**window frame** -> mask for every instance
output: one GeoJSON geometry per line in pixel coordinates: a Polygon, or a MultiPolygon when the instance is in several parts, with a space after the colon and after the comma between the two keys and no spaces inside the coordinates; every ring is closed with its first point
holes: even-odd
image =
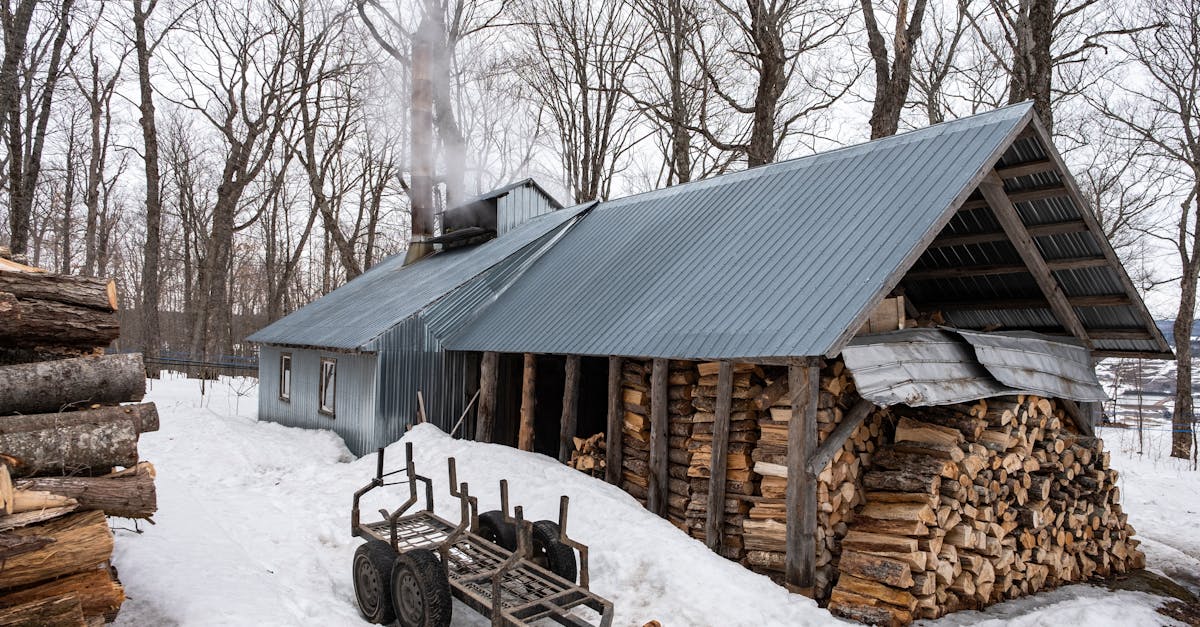
{"type": "Polygon", "coordinates": [[[337,358],[321,357],[320,362],[318,393],[318,413],[332,417],[336,415],[337,358]],[[328,389],[330,382],[332,378],[332,389],[328,389]],[[331,375],[326,377],[327,367],[331,375]]]}
{"type": "Polygon", "coordinates": [[[291,389],[294,359],[291,352],[280,352],[280,367],[278,385],[278,396],[280,401],[290,402],[290,395],[291,389]]]}

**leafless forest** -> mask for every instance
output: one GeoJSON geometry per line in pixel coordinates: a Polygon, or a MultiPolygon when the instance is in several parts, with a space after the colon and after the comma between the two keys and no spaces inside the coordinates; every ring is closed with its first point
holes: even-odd
{"type": "MultiPolygon", "coordinates": [[[[121,288],[125,348],[180,351],[202,358],[248,353],[244,335],[333,289],[407,246],[412,233],[431,232],[439,209],[504,183],[534,175],[567,202],[619,196],[803,155],[1032,99],[1140,286],[1177,295],[1179,381],[1191,388],[1190,343],[1200,265],[1200,0],[741,0],[632,0],[580,3],[557,0],[2,0],[4,55],[0,70],[1,240],[34,265],[71,273],[115,276],[121,288]]],[[[1180,394],[1176,424],[1191,422],[1191,396],[1180,394]]]]}

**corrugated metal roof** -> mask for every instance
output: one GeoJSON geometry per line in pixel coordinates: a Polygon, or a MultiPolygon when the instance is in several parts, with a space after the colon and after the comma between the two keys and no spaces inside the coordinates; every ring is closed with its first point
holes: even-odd
{"type": "Polygon", "coordinates": [[[463,206],[487,200],[496,199],[517,189],[525,187],[530,187],[538,191],[541,195],[545,197],[549,203],[557,209],[561,209],[563,207],[560,202],[533,178],[526,178],[508,184],[462,202],[457,206],[463,206]]]}
{"type": "Polygon", "coordinates": [[[602,203],[568,233],[486,312],[446,342],[450,349],[711,359],[820,355],[839,349],[851,325],[879,299],[896,273],[919,255],[922,247],[1029,121],[1031,106],[1022,104],[912,132],[812,156],[602,203]]]}
{"type": "Polygon", "coordinates": [[[368,349],[374,339],[401,321],[426,307],[562,225],[592,205],[581,205],[534,218],[503,236],[476,246],[441,251],[405,267],[403,255],[393,256],[336,290],[249,336],[249,340],[261,343],[354,350],[368,349]]]}
{"type": "Polygon", "coordinates": [[[1026,393],[1085,402],[1105,400],[1106,396],[1096,377],[1086,348],[1031,333],[982,333],[944,329],[911,329],[857,337],[841,353],[855,381],[857,391],[864,398],[879,405],[905,404],[912,406],[944,405],[998,396],[1026,393]]]}

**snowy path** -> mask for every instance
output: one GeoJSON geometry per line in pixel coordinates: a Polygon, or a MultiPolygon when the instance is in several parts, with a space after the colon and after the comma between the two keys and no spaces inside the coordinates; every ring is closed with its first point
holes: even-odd
{"type": "MultiPolygon", "coordinates": [[[[255,421],[255,391],[237,382],[214,385],[202,400],[197,382],[178,378],[154,381],[149,399],[158,403],[163,430],[143,436],[141,454],[158,469],[159,512],[154,526],[142,524],[143,534],[119,531],[114,559],[129,596],[118,625],[364,625],[355,609],[348,565],[358,541],[349,536],[350,495],[374,474],[374,458],[355,461],[332,433],[292,429],[255,421]]],[[[620,489],[590,479],[548,458],[499,446],[453,440],[433,428],[420,428],[407,436],[415,443],[417,467],[434,478],[439,509],[451,506],[445,494],[445,458],[457,456],[461,480],[469,481],[484,510],[496,507],[496,479],[509,478],[513,502],[525,505],[528,517],[554,518],[559,493],[572,496],[571,533],[592,547],[593,589],[615,602],[617,625],[639,625],[656,618],[664,625],[748,626],[837,624],[837,620],[807,599],[787,593],[767,579],[719,557],[642,508],[620,489]]],[[[1171,469],[1134,464],[1122,487],[1134,524],[1146,539],[1152,565],[1166,571],[1196,562],[1200,531],[1180,523],[1192,520],[1200,498],[1195,474],[1178,472],[1177,483],[1164,482],[1161,497],[1144,488],[1170,479],[1171,469]]],[[[1169,621],[1152,611],[1158,600],[1145,594],[1074,585],[1054,592],[997,606],[983,613],[961,613],[933,624],[1104,625],[1163,624],[1169,621]]],[[[455,626],[486,624],[460,604],[455,610],[455,626]]],[[[364,512],[392,505],[400,499],[394,494],[364,504],[364,512]]],[[[389,468],[400,464],[403,447],[389,447],[389,468]]],[[[1114,452],[1113,464],[1124,472],[1129,462],[1114,452]]]]}

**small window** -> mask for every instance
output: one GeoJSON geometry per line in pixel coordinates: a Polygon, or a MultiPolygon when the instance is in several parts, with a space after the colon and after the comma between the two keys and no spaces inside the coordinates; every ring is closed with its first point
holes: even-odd
{"type": "Polygon", "coordinates": [[[282,353],[280,359],[279,398],[284,401],[290,401],[290,395],[292,375],[292,355],[289,353],[282,353]]]}
{"type": "Polygon", "coordinates": [[[319,412],[333,416],[335,412],[336,370],[336,359],[321,358],[321,363],[319,397],[319,412]]]}

